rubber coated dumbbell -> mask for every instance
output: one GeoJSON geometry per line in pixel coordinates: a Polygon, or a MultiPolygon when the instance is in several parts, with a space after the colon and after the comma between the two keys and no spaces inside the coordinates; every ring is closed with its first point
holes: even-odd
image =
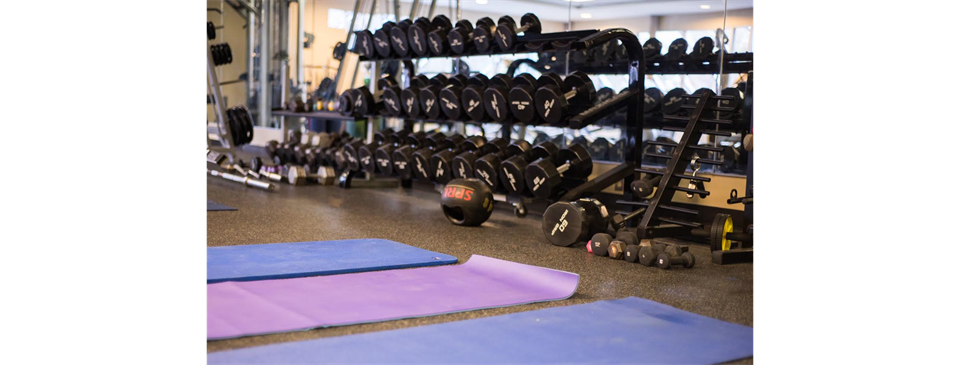
{"type": "Polygon", "coordinates": [[[375,134],[374,143],[362,145],[357,152],[361,165],[362,171],[373,174],[379,171],[379,165],[376,159],[376,151],[381,147],[388,145],[396,145],[405,140],[410,133],[409,129],[396,132],[390,129],[379,131],[375,134]]]}
{"type": "MultiPolygon", "coordinates": [[[[447,119],[452,120],[462,120],[467,116],[465,112],[466,107],[463,105],[461,96],[467,88],[471,88],[474,93],[477,89],[482,90],[489,84],[489,80],[484,74],[476,74],[468,79],[465,87],[455,85],[442,89],[439,94],[439,99],[440,107],[447,119]]],[[[480,105],[473,105],[474,109],[480,105]]]]}
{"type": "MultiPolygon", "coordinates": [[[[392,137],[393,131],[389,129],[377,132],[379,133],[375,134],[372,142],[367,144],[361,139],[354,140],[349,143],[345,144],[343,151],[343,156],[347,163],[347,169],[350,171],[363,171],[367,166],[375,166],[373,158],[373,153],[381,144],[385,143],[386,138],[392,137]],[[366,151],[362,156],[361,151],[366,151]]],[[[375,172],[370,170],[369,173],[375,172]]]]}
{"type": "Polygon", "coordinates": [[[492,153],[482,156],[475,161],[475,176],[494,190],[497,191],[501,181],[499,177],[499,168],[503,159],[507,159],[518,154],[523,154],[532,149],[532,145],[524,140],[518,140],[507,146],[504,152],[498,153],[492,153]]]}
{"type": "Polygon", "coordinates": [[[446,34],[452,27],[450,19],[441,14],[434,17],[433,20],[427,23],[421,22],[416,22],[407,30],[408,36],[408,44],[410,49],[418,56],[426,56],[430,53],[433,45],[429,44],[433,41],[427,36],[435,31],[441,34],[446,34]]]}
{"type": "Polygon", "coordinates": [[[362,57],[371,58],[376,58],[377,52],[374,46],[374,38],[373,33],[368,30],[363,30],[355,32],[356,38],[353,51],[362,57]]]}
{"type": "MultiPolygon", "coordinates": [[[[667,250],[668,246],[664,244],[655,242],[650,245],[642,246],[638,250],[639,256],[638,262],[642,265],[647,266],[653,266],[656,262],[659,255],[664,253],[667,250]]],[[[675,251],[676,255],[682,254],[674,246],[670,246],[671,251],[675,251]]]]}
{"type": "Polygon", "coordinates": [[[616,238],[607,233],[603,232],[594,234],[588,243],[589,251],[598,256],[608,256],[612,258],[618,259],[622,258],[625,250],[628,245],[638,245],[639,240],[635,233],[627,230],[621,230],[617,232],[616,238]]]}
{"type": "Polygon", "coordinates": [[[484,91],[494,82],[500,84],[513,82],[507,76],[500,74],[494,76],[492,80],[487,78],[480,73],[470,79],[466,88],[465,87],[460,95],[461,105],[466,118],[471,121],[478,122],[483,122],[488,120],[486,110],[484,103],[484,91]],[[477,77],[482,75],[482,79],[477,77]]]}
{"type": "Polygon", "coordinates": [[[557,146],[549,141],[545,141],[532,147],[528,152],[516,154],[502,162],[499,167],[501,183],[510,195],[519,195],[523,193],[526,185],[525,174],[526,169],[529,163],[541,159],[546,159],[552,161],[560,150],[557,146]]]}
{"type": "Polygon", "coordinates": [[[435,144],[425,144],[425,146],[415,151],[412,156],[413,158],[412,162],[414,174],[419,181],[435,181],[436,173],[436,168],[431,165],[431,159],[434,154],[444,151],[451,150],[459,150],[460,146],[466,139],[463,135],[458,134],[454,134],[435,144]]]}
{"type": "Polygon", "coordinates": [[[647,62],[660,57],[662,50],[662,43],[658,39],[654,38],[650,38],[644,43],[642,48],[644,57],[647,62]]]}
{"type": "Polygon", "coordinates": [[[454,157],[452,164],[452,170],[454,178],[473,178],[475,174],[476,162],[479,158],[491,154],[496,154],[503,153],[507,148],[509,144],[508,140],[501,138],[496,138],[488,142],[479,148],[473,151],[466,151],[454,157]]]}
{"type": "Polygon", "coordinates": [[[420,17],[413,21],[409,19],[400,22],[390,30],[390,43],[394,52],[401,57],[407,56],[410,51],[408,40],[408,30],[413,24],[417,23],[424,27],[429,27],[430,20],[424,17],[420,17]]]}
{"type": "Polygon", "coordinates": [[[736,88],[726,88],[721,91],[721,95],[733,97],[733,100],[720,100],[720,106],[730,108],[734,109],[730,111],[719,111],[719,118],[728,120],[733,119],[740,110],[743,103],[743,98],[741,92],[736,88]]]}
{"type": "Polygon", "coordinates": [[[512,17],[508,16],[501,17],[498,22],[494,37],[500,50],[505,51],[512,50],[517,41],[517,36],[519,33],[530,34],[540,34],[541,30],[541,23],[538,17],[532,13],[526,13],[521,18],[521,26],[518,28],[516,23],[512,17]]]}
{"type": "Polygon", "coordinates": [[[558,202],[551,205],[544,211],[542,223],[542,231],[549,242],[554,245],[566,247],[581,242],[585,242],[593,235],[607,230],[610,218],[606,207],[596,199],[587,198],[569,202],[558,202]]]}
{"type": "Polygon", "coordinates": [[[420,100],[420,91],[424,88],[430,86],[442,87],[447,81],[447,76],[443,74],[439,74],[428,80],[424,75],[418,75],[411,80],[410,87],[402,90],[400,96],[402,102],[402,106],[407,116],[414,118],[419,118],[423,117],[420,100]]]}
{"type": "Polygon", "coordinates": [[[392,160],[394,153],[398,148],[409,145],[420,145],[426,136],[425,132],[419,131],[421,132],[405,132],[405,138],[400,138],[394,139],[393,143],[386,143],[379,147],[374,153],[377,166],[377,170],[381,175],[390,176],[394,175],[394,161],[392,160]]]}
{"type": "Polygon", "coordinates": [[[438,53],[434,53],[437,55],[443,54],[448,46],[452,54],[462,54],[469,50],[473,47],[472,34],[474,27],[468,20],[459,20],[447,34],[443,36],[444,42],[440,45],[444,48],[438,53]]]}
{"type": "Polygon", "coordinates": [[[709,37],[702,37],[695,43],[693,49],[689,55],[691,59],[698,60],[702,60],[709,59],[715,56],[714,49],[715,45],[713,39],[709,37]]]}
{"type": "MultiPolygon", "coordinates": [[[[486,53],[492,50],[494,41],[493,37],[496,32],[497,25],[491,18],[485,17],[480,19],[475,23],[475,27],[471,35],[471,39],[474,47],[481,53],[486,53]]],[[[453,42],[451,39],[451,47],[453,47],[453,42]]]]}
{"type": "MultiPolygon", "coordinates": [[[[396,22],[389,21],[382,24],[381,28],[374,32],[373,39],[374,48],[379,56],[382,58],[387,58],[396,55],[391,44],[391,30],[399,25],[396,22]]],[[[403,27],[409,27],[412,22],[408,18],[399,23],[403,25],[403,27]]]]}
{"type": "Polygon", "coordinates": [[[655,189],[660,183],[662,176],[660,175],[649,174],[640,179],[635,180],[630,184],[630,188],[634,195],[639,198],[651,198],[655,191],[655,189]]]}
{"type": "Polygon", "coordinates": [[[664,95],[661,90],[657,88],[652,87],[648,88],[644,91],[644,96],[643,113],[647,114],[651,114],[659,110],[663,101],[664,95]]]}
{"type": "Polygon", "coordinates": [[[688,42],[682,38],[678,38],[671,43],[665,56],[663,57],[667,60],[672,61],[676,61],[687,56],[688,42]]]}
{"type": "Polygon", "coordinates": [[[359,94],[360,92],[356,89],[349,89],[340,94],[338,105],[338,111],[341,115],[357,117],[361,116],[357,113],[356,103],[359,98],[359,94]]]}
{"type": "Polygon", "coordinates": [[[539,79],[535,79],[532,75],[525,73],[515,77],[513,81],[513,86],[508,93],[509,107],[511,114],[519,123],[526,124],[532,124],[537,117],[536,107],[534,105],[534,95],[538,87],[559,80],[559,76],[553,73],[543,73],[539,79]]]}
{"type": "Polygon", "coordinates": [[[422,113],[428,118],[435,120],[441,118],[442,113],[440,105],[436,105],[439,103],[439,95],[442,90],[454,87],[465,87],[468,79],[462,75],[458,74],[448,78],[443,86],[429,85],[421,89],[419,95],[422,113]]]}
{"type": "Polygon", "coordinates": [[[623,259],[628,262],[634,263],[638,262],[639,258],[639,253],[640,245],[627,245],[624,251],[623,255],[623,259]]]}
{"type": "Polygon", "coordinates": [[[454,169],[453,160],[462,152],[468,152],[475,153],[487,145],[487,141],[485,137],[481,136],[473,136],[466,138],[458,147],[460,148],[453,147],[439,151],[432,155],[430,159],[430,165],[434,172],[432,179],[441,184],[445,184],[454,178],[454,169]]]}
{"type": "Polygon", "coordinates": [[[501,123],[511,120],[512,115],[510,111],[508,97],[510,91],[513,87],[515,80],[522,82],[528,82],[534,78],[528,74],[522,74],[512,78],[504,74],[499,74],[491,78],[488,86],[483,93],[483,102],[484,110],[489,117],[494,121],[501,123]]]}
{"type": "Polygon", "coordinates": [[[555,158],[542,158],[532,162],[524,170],[525,183],[528,189],[538,198],[546,198],[551,196],[557,186],[561,183],[563,177],[586,180],[593,171],[592,159],[587,148],[579,144],[572,144],[565,147],[558,152],[555,158]],[[554,162],[560,163],[558,167],[554,162]]]}
{"type": "MultiPolygon", "coordinates": [[[[384,102],[382,98],[382,92],[373,93],[366,87],[356,88],[357,92],[356,94],[357,98],[354,102],[355,110],[355,114],[362,116],[367,116],[380,114],[381,112],[385,112],[384,102]]],[[[396,82],[390,78],[380,78],[376,84],[376,90],[382,90],[391,87],[396,87],[396,82]]]]}
{"type": "MultiPolygon", "coordinates": [[[[472,25],[468,20],[459,20],[456,24],[451,27],[441,28],[437,28],[428,34],[428,41],[430,53],[435,56],[445,55],[450,48],[450,35],[457,31],[459,36],[459,30],[464,30],[467,34],[474,29],[472,25]]],[[[459,46],[463,44],[463,39],[469,39],[468,37],[466,38],[459,38],[458,42],[459,46]]]]}
{"type": "Polygon", "coordinates": [[[434,149],[442,142],[447,139],[446,135],[440,132],[435,131],[427,134],[423,139],[409,142],[415,142],[397,148],[393,153],[391,157],[393,164],[393,169],[402,180],[409,180],[416,176],[428,176],[429,165],[415,166],[414,153],[422,148],[434,149]],[[415,173],[418,167],[422,168],[422,173],[415,173]]]}
{"type": "MultiPolygon", "coordinates": [[[[394,82],[385,82],[381,91],[380,99],[383,105],[383,114],[389,116],[398,117],[404,114],[404,110],[401,98],[402,91],[399,85],[394,82]]],[[[411,84],[426,82],[426,76],[418,75],[411,80],[411,84]]]]}
{"type": "Polygon", "coordinates": [[[695,264],[695,257],[690,252],[686,252],[678,256],[671,256],[665,253],[660,254],[657,258],[657,266],[662,269],[670,269],[672,265],[681,265],[686,268],[692,268],[695,264]]]}
{"type": "Polygon", "coordinates": [[[535,104],[540,117],[550,125],[559,126],[572,114],[581,112],[591,107],[596,102],[597,94],[593,83],[587,74],[580,71],[575,71],[566,77],[561,84],[546,84],[537,90],[535,96],[535,104]]]}
{"type": "Polygon", "coordinates": [[[664,115],[674,115],[679,114],[682,109],[682,106],[684,102],[683,97],[686,93],[685,89],[679,88],[675,88],[666,93],[661,104],[661,109],[664,115]]]}

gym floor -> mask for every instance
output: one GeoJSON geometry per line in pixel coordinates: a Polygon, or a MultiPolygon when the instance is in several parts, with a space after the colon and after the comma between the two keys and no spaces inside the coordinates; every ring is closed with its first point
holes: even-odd
{"type": "MultiPolygon", "coordinates": [[[[208,352],[418,326],[634,296],[649,299],[691,312],[747,326],[753,326],[753,264],[719,266],[711,263],[707,245],[692,244],[690,250],[698,261],[694,268],[665,270],[592,255],[583,247],[558,247],[550,244],[542,237],[540,216],[531,214],[522,219],[514,216],[512,208],[495,209],[490,219],[479,227],[459,227],[448,222],[439,208],[439,194],[421,185],[410,189],[343,188],[314,185],[296,187],[280,183],[277,191],[269,192],[208,176],[207,199],[239,209],[235,211],[216,211],[207,213],[207,246],[215,246],[367,238],[381,238],[455,256],[463,263],[475,254],[580,274],[580,285],[571,299],[418,318],[206,342],[208,352]]],[[[752,358],[732,363],[752,363],[752,358]]]]}

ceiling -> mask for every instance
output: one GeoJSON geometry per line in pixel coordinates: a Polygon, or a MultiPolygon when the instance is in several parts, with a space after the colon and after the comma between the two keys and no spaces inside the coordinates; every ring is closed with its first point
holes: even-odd
{"type": "MultiPolygon", "coordinates": [[[[566,0],[460,0],[462,9],[467,10],[488,13],[520,13],[516,11],[509,11],[505,12],[499,9],[523,9],[523,13],[530,12],[535,13],[541,20],[568,22],[568,13],[574,22],[588,20],[581,17],[581,13],[588,13],[591,20],[615,19],[642,16],[699,13],[705,13],[723,11],[723,0],[574,0],[570,2],[566,0]],[[709,6],[709,9],[702,9],[701,6],[709,6]]],[[[753,0],[727,0],[727,10],[753,8],[753,0]]],[[[457,0],[437,0],[437,6],[445,6],[450,1],[457,0]]],[[[412,0],[403,0],[407,2],[412,0]]]]}

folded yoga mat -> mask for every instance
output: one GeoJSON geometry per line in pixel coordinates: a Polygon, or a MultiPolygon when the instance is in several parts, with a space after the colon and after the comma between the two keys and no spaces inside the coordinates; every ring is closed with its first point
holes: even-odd
{"type": "Polygon", "coordinates": [[[577,286],[580,277],[576,274],[474,255],[465,263],[460,265],[290,279],[243,282],[226,282],[207,285],[208,325],[208,339],[217,339],[400,319],[570,298],[577,286]]]}
{"type": "Polygon", "coordinates": [[[710,364],[750,357],[753,353],[753,329],[680,310],[660,303],[634,297],[560,307],[468,320],[394,330],[232,350],[208,354],[208,364],[324,364],[401,363],[418,364],[571,363],[688,364],[710,364]]]}
{"type": "Polygon", "coordinates": [[[232,207],[217,203],[208,199],[207,202],[207,211],[231,211],[236,210],[238,209],[232,207]]]}
{"type": "Polygon", "coordinates": [[[244,281],[326,275],[416,267],[452,264],[458,262],[456,257],[426,250],[393,241],[380,239],[358,239],[350,240],[298,242],[218,247],[209,247],[207,253],[208,267],[207,271],[208,283],[227,281],[244,281]]]}

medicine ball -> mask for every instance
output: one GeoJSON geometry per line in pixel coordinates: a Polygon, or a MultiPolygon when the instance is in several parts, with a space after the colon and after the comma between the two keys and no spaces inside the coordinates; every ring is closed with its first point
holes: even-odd
{"type": "Polygon", "coordinates": [[[444,187],[441,202],[441,206],[444,214],[454,225],[469,226],[478,226],[487,220],[491,215],[494,201],[491,189],[479,179],[473,178],[452,180],[444,187]]]}

